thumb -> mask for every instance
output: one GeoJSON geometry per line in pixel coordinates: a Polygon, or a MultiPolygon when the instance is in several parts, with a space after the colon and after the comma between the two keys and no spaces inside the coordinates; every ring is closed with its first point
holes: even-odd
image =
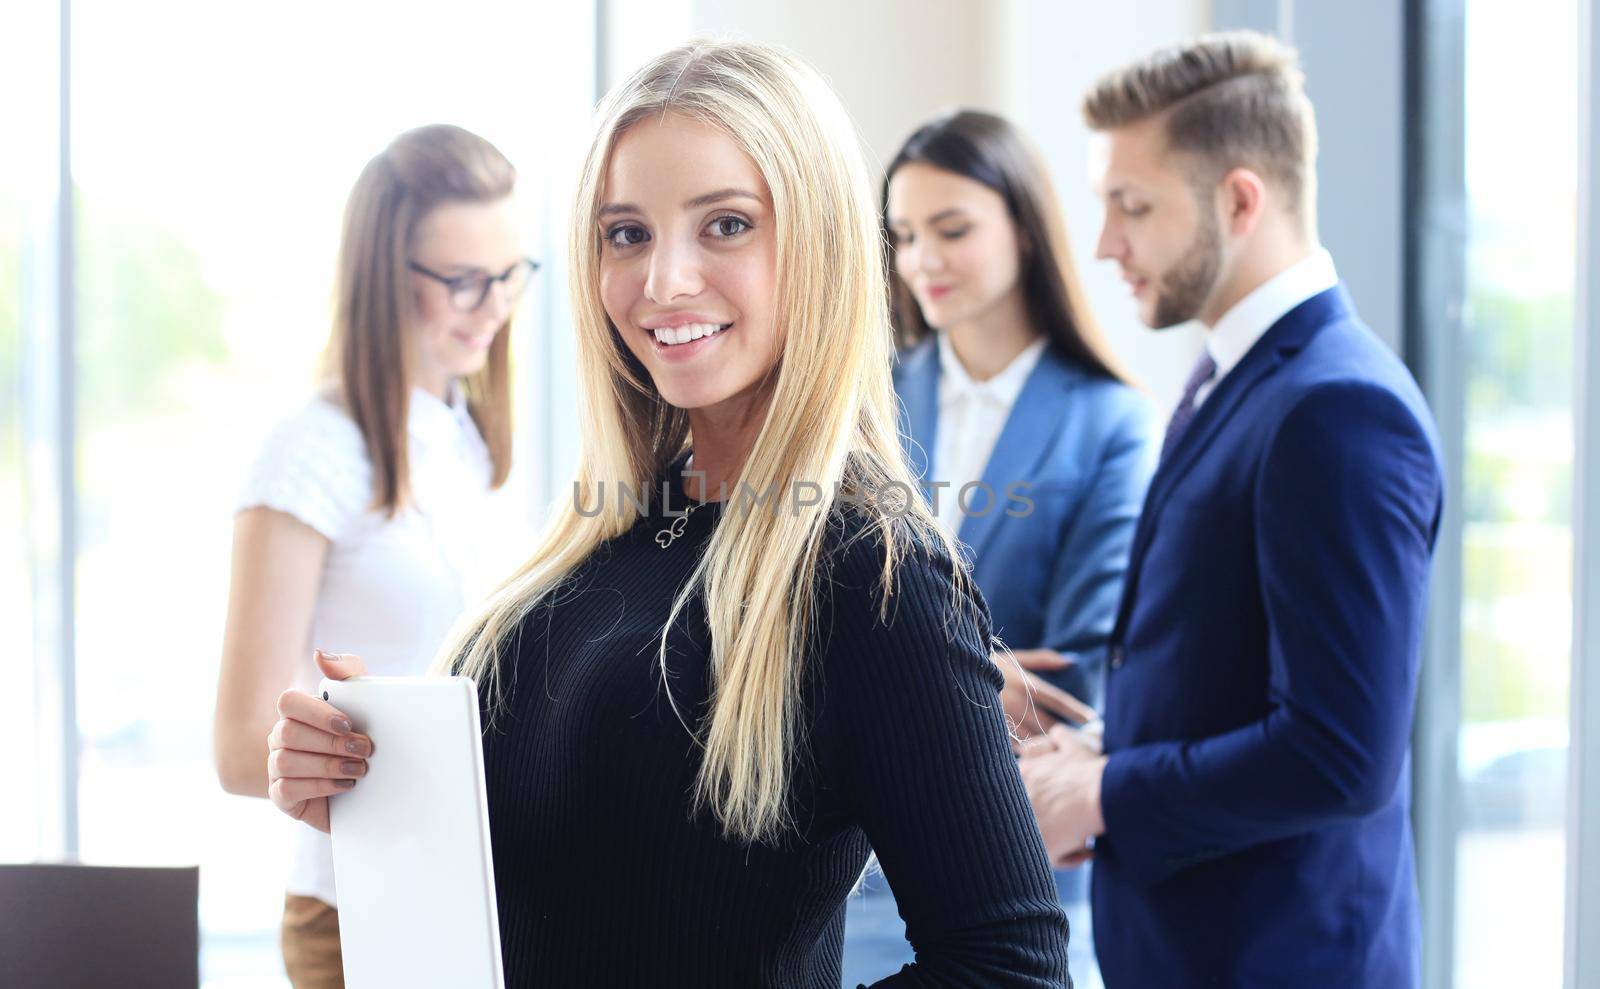
{"type": "Polygon", "coordinates": [[[1085,747],[1075,731],[1061,724],[1056,724],[1049,729],[1048,736],[1058,750],[1069,746],[1075,749],[1080,749],[1085,747]]]}
{"type": "Polygon", "coordinates": [[[1074,660],[1050,649],[1015,650],[1013,654],[1018,662],[1024,669],[1032,671],[1065,669],[1076,665],[1074,660]]]}
{"type": "Polygon", "coordinates": [[[366,675],[368,670],[361,658],[353,654],[333,654],[317,649],[314,654],[315,660],[323,675],[332,680],[343,680],[366,675]]]}

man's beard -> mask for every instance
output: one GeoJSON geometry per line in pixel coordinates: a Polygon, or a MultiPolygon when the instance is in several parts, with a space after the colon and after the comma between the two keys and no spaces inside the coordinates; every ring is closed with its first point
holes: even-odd
{"type": "Polygon", "coordinates": [[[1219,223],[1213,211],[1202,208],[1200,228],[1180,259],[1160,277],[1151,325],[1155,329],[1164,329],[1196,318],[1215,287],[1221,264],[1221,241],[1219,223]]]}

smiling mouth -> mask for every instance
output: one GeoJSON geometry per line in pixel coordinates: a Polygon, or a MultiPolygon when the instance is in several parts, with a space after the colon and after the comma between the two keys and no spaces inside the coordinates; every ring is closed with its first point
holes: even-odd
{"type": "Polygon", "coordinates": [[[487,349],[492,343],[496,333],[475,334],[457,331],[452,334],[457,341],[471,349],[476,350],[487,349]]]}
{"type": "Polygon", "coordinates": [[[657,343],[665,347],[674,347],[719,334],[734,324],[696,323],[673,328],[662,327],[646,331],[652,334],[657,343]]]}

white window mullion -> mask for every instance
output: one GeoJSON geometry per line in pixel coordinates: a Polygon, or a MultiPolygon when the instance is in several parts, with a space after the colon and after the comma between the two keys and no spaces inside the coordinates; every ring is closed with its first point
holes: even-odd
{"type": "Polygon", "coordinates": [[[62,0],[58,4],[35,7],[32,35],[42,39],[38,98],[30,122],[31,139],[18,145],[36,156],[30,172],[23,219],[22,406],[29,582],[32,589],[34,694],[37,731],[36,790],[39,813],[38,858],[65,861],[77,857],[77,737],[74,666],[75,534],[75,425],[74,220],[70,161],[69,46],[70,2],[62,0]]]}
{"type": "Polygon", "coordinates": [[[1600,452],[1595,445],[1600,442],[1600,197],[1595,188],[1600,160],[1600,129],[1593,117],[1600,109],[1600,0],[1580,0],[1578,43],[1579,49],[1578,231],[1575,352],[1574,568],[1569,779],[1565,983],[1569,988],[1600,985],[1600,452]]]}

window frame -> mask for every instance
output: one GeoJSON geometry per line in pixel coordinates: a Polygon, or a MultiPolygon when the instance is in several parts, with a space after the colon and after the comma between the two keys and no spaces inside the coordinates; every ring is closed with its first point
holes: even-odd
{"type": "Polygon", "coordinates": [[[1600,0],[1579,0],[1578,31],[1578,214],[1574,344],[1575,402],[1573,613],[1567,836],[1565,983],[1568,987],[1600,984],[1600,520],[1600,410],[1600,324],[1600,198],[1595,189],[1600,158],[1600,129],[1593,117],[1600,109],[1600,0]]]}

